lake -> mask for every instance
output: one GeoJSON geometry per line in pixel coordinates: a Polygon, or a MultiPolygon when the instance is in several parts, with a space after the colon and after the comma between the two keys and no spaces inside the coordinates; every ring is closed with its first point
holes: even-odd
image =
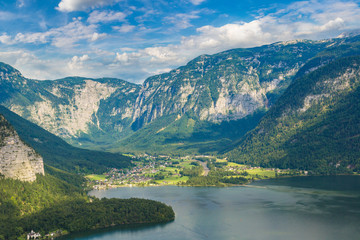
{"type": "Polygon", "coordinates": [[[207,239],[221,240],[234,239],[287,239],[302,239],[326,240],[337,239],[360,239],[360,176],[328,176],[326,177],[304,177],[286,178],[258,181],[246,186],[221,188],[211,187],[178,187],[174,186],[134,188],[121,188],[106,190],[92,191],[88,194],[101,198],[127,198],[134,197],[158,200],[172,206],[176,214],[175,221],[167,224],[141,227],[113,228],[67,236],[66,239],[87,240],[111,240],[115,239],[138,240],[154,239],[159,240],[173,239],[177,240],[192,239],[198,240],[207,239]]]}

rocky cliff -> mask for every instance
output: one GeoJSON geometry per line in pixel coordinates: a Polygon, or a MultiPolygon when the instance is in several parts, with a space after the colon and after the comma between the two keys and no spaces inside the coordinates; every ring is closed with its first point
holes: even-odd
{"type": "Polygon", "coordinates": [[[12,127],[2,115],[0,115],[0,174],[4,175],[5,177],[22,180],[23,181],[36,181],[36,174],[40,174],[44,175],[44,168],[43,161],[42,157],[38,154],[31,148],[22,141],[16,132],[12,127]]]}

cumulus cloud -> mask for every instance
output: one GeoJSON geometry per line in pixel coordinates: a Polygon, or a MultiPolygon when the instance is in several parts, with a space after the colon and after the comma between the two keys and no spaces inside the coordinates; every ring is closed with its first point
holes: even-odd
{"type": "Polygon", "coordinates": [[[172,46],[168,46],[166,47],[152,47],[146,48],[142,51],[143,55],[149,56],[151,62],[160,63],[179,61],[179,54],[173,51],[173,50],[172,46]]]}
{"type": "Polygon", "coordinates": [[[298,29],[299,30],[295,35],[295,36],[310,35],[313,33],[318,33],[335,30],[342,29],[344,26],[345,28],[345,22],[342,18],[338,17],[336,19],[328,21],[328,22],[322,25],[317,26],[319,25],[306,24],[300,25],[298,29]]]}
{"type": "Polygon", "coordinates": [[[61,1],[56,9],[63,12],[83,11],[85,11],[89,9],[93,9],[99,7],[111,5],[120,0],[61,0],[61,1]]]}
{"type": "Polygon", "coordinates": [[[32,53],[24,49],[13,51],[0,51],[0,61],[11,65],[21,71],[24,76],[30,78],[43,80],[44,79],[54,79],[54,77],[61,76],[65,73],[65,74],[69,73],[64,66],[63,60],[42,60],[40,59],[32,53]]]}
{"type": "Polygon", "coordinates": [[[90,59],[91,58],[87,55],[81,55],[83,56],[78,57],[80,56],[74,56],[68,64],[69,69],[73,70],[75,69],[79,69],[83,68],[84,62],[90,59]]]}
{"type": "Polygon", "coordinates": [[[93,24],[102,22],[106,22],[123,21],[125,18],[126,16],[127,15],[121,12],[107,11],[93,11],[89,16],[89,17],[87,20],[88,22],[93,24]]]}
{"type": "MultiPolygon", "coordinates": [[[[199,35],[183,38],[181,47],[187,48],[202,49],[204,50],[209,49],[216,49],[222,46],[226,46],[228,48],[232,48],[238,46],[247,47],[251,46],[260,45],[269,41],[273,36],[265,30],[264,26],[264,22],[260,20],[255,20],[248,23],[232,24],[227,24],[220,27],[206,26],[196,29],[199,35]]],[[[270,18],[268,21],[272,21],[270,18]]]]}
{"type": "Polygon", "coordinates": [[[14,42],[10,36],[5,33],[0,36],[0,41],[1,43],[9,45],[14,43],[14,42]]]}

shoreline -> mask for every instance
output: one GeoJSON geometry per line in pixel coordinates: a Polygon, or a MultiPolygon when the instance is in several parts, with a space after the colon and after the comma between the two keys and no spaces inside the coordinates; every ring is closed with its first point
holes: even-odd
{"type": "Polygon", "coordinates": [[[306,177],[313,177],[334,176],[356,176],[360,177],[360,174],[356,173],[353,174],[347,174],[327,175],[304,175],[286,176],[282,176],[270,178],[258,179],[254,179],[244,184],[228,184],[224,183],[217,185],[188,185],[168,184],[149,184],[139,185],[135,184],[117,185],[113,185],[110,187],[106,187],[97,189],[95,188],[89,190],[85,190],[87,191],[87,193],[93,190],[106,190],[120,188],[136,188],[157,187],[164,187],[168,186],[185,187],[215,187],[219,188],[228,187],[235,187],[244,186],[248,187],[251,183],[259,181],[267,180],[271,180],[285,178],[306,177]]]}

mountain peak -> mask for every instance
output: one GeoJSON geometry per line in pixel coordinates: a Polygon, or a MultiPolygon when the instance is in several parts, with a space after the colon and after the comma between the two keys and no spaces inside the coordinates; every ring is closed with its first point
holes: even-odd
{"type": "Polygon", "coordinates": [[[359,36],[360,34],[360,29],[356,29],[356,30],[347,31],[340,34],[335,38],[345,38],[359,36]]]}
{"type": "Polygon", "coordinates": [[[15,80],[19,81],[20,79],[24,79],[24,78],[20,72],[21,71],[19,71],[11,66],[5,63],[1,62],[0,63],[0,81],[7,81],[11,80],[11,81],[15,80]]]}
{"type": "Polygon", "coordinates": [[[1,72],[10,73],[16,73],[21,75],[21,73],[16,69],[10,65],[2,62],[0,62],[0,70],[1,72]]]}

